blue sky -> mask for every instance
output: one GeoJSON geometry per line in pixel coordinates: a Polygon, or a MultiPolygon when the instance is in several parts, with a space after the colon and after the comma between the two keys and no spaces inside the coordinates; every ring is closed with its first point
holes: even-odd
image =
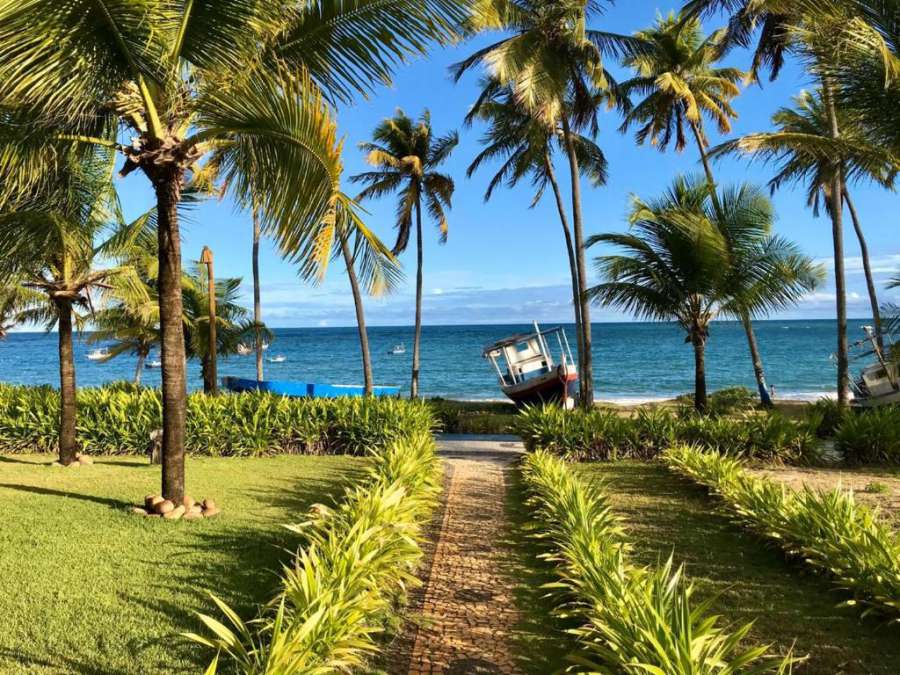
{"type": "MultiPolygon", "coordinates": [[[[487,205],[482,199],[490,167],[466,180],[464,171],[479,149],[480,128],[462,129],[462,119],[477,93],[476,72],[455,85],[448,76],[448,67],[491,39],[486,35],[457,47],[442,49],[399,69],[392,87],[379,89],[370,99],[339,110],[340,129],[345,138],[346,176],[367,169],[357,143],[367,140],[376,123],[399,107],[414,117],[430,108],[435,133],[460,130],[460,144],[443,169],[457,181],[448,244],[439,246],[436,228],[426,229],[424,321],[430,324],[549,322],[572,320],[568,268],[558,218],[550,198],[530,210],[530,185],[498,190],[487,205]]],[[[584,190],[584,214],[588,233],[624,230],[630,194],[651,197],[663,191],[677,173],[699,172],[696,150],[690,146],[681,154],[637,146],[632,137],[618,133],[620,118],[614,113],[603,114],[599,140],[610,164],[610,179],[604,188],[584,190]]],[[[261,255],[263,312],[270,326],[345,326],[355,321],[343,265],[334,263],[321,287],[312,287],[298,281],[295,270],[266,242],[261,255]]],[[[218,275],[244,277],[244,300],[250,305],[251,218],[227,200],[207,203],[194,211],[184,229],[184,263],[197,258],[203,245],[214,248],[218,275]]],[[[879,286],[900,268],[897,196],[873,185],[858,185],[852,190],[868,239],[879,286]]],[[[788,188],[776,193],[777,232],[799,243],[808,254],[828,265],[832,263],[830,225],[826,218],[814,218],[806,206],[802,188],[788,188]]],[[[746,89],[734,104],[740,115],[734,126],[734,135],[768,129],[770,115],[809,83],[801,70],[791,63],[776,82],[746,89]]],[[[630,34],[652,23],[657,14],[677,9],[679,3],[633,0],[619,2],[592,26],[630,34]]],[[[412,324],[414,253],[412,245],[402,260],[407,267],[408,282],[390,297],[366,301],[370,325],[412,324]]],[[[848,222],[846,241],[850,316],[865,317],[867,302],[856,242],[848,222]]],[[[720,184],[741,181],[765,183],[772,173],[769,167],[731,158],[720,161],[715,169],[720,184]]],[[[781,318],[830,318],[835,315],[832,280],[781,318]]],[[[135,216],[153,203],[147,182],[137,173],[121,181],[119,188],[128,213],[135,216]]],[[[394,199],[367,203],[369,225],[388,242],[393,244],[394,199]]],[[[626,315],[595,307],[594,321],[627,320],[626,315]]],[[[730,64],[746,68],[747,54],[736,52],[729,57],[730,64]]],[[[900,300],[900,294],[881,291],[882,300],[900,300]]],[[[712,19],[704,26],[708,31],[719,27],[712,19]]],[[[713,143],[721,140],[708,128],[713,143]]]]}

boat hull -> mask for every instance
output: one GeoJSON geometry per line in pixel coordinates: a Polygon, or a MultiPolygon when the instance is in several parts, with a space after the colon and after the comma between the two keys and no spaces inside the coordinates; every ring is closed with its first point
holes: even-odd
{"type": "MultiPolygon", "coordinates": [[[[365,388],[361,385],[337,385],[288,381],[266,380],[260,381],[234,377],[224,377],[223,386],[231,392],[251,392],[260,391],[293,398],[326,398],[361,397],[365,395],[365,388]]],[[[380,397],[394,397],[399,396],[400,386],[374,386],[373,395],[380,397]]]]}
{"type": "Polygon", "coordinates": [[[578,373],[569,371],[562,366],[559,366],[553,371],[516,385],[507,385],[501,387],[505,395],[519,406],[532,405],[541,405],[547,403],[554,403],[569,407],[574,401],[578,373]]]}

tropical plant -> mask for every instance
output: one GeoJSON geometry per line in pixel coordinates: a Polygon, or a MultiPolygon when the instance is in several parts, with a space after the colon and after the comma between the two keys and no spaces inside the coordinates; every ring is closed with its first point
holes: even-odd
{"type": "Polygon", "coordinates": [[[257,620],[245,621],[221,600],[213,598],[227,623],[200,614],[210,637],[190,633],[185,636],[217,652],[206,673],[218,673],[220,654],[226,654],[241,673],[320,673],[361,670],[369,665],[369,658],[380,650],[378,635],[396,613],[408,590],[419,583],[415,573],[422,556],[423,531],[437,502],[439,465],[433,438],[426,432],[402,438],[373,453],[374,465],[367,481],[349,490],[335,509],[317,504],[306,517],[304,523],[291,528],[306,539],[291,565],[284,567],[279,594],[257,620]]]}
{"type": "Polygon", "coordinates": [[[467,3],[463,0],[374,0],[297,2],[263,0],[190,2],[157,0],[59,3],[52,0],[29,0],[0,7],[0,98],[18,126],[8,125],[1,136],[0,171],[4,177],[0,203],[42,181],[63,148],[113,147],[124,157],[123,176],[139,170],[151,181],[156,197],[159,222],[159,290],[164,402],[162,495],[177,502],[184,496],[185,351],[182,327],[181,264],[178,207],[185,177],[206,171],[243,204],[258,196],[260,212],[282,240],[316,239],[336,202],[340,155],[332,113],[324,99],[345,100],[388,79],[392,68],[406,57],[422,53],[432,40],[455,40],[467,3]],[[120,131],[133,139],[128,145],[119,144],[120,131]]]}
{"type": "Polygon", "coordinates": [[[99,269],[100,256],[94,240],[110,223],[116,211],[112,206],[116,199],[110,178],[110,156],[104,152],[82,161],[70,152],[66,163],[53,175],[53,183],[45,183],[14,203],[7,203],[8,209],[0,214],[0,246],[5,252],[0,261],[0,275],[40,294],[40,303],[33,294],[29,303],[19,314],[18,321],[45,325],[48,331],[57,326],[60,388],[58,460],[65,466],[75,462],[79,448],[76,436],[76,386],[73,347],[73,330],[81,318],[80,311],[92,312],[92,294],[108,284],[110,277],[126,275],[128,268],[99,269]]]}
{"type": "Polygon", "coordinates": [[[574,657],[586,672],[636,672],[702,674],[788,672],[795,658],[766,657],[767,646],[743,648],[739,645],[750,632],[752,623],[730,628],[717,625],[719,617],[709,614],[715,599],[695,603],[694,588],[681,567],[675,568],[671,555],[665,563],[641,568],[631,562],[631,545],[621,522],[614,512],[602,485],[585,481],[564,462],[541,450],[525,457],[523,474],[537,523],[537,537],[549,549],[543,557],[552,562],[560,582],[547,585],[562,596],[560,612],[581,624],[572,631],[578,638],[581,649],[574,657]]]}
{"type": "Polygon", "coordinates": [[[624,254],[597,258],[597,268],[604,282],[587,291],[597,302],[618,307],[647,319],[676,321],[686,332],[686,341],[693,345],[695,357],[695,407],[702,412],[706,407],[705,347],[709,334],[710,322],[720,314],[735,316],[747,311],[760,312],[792,304],[805,292],[817,284],[822,272],[792,244],[770,234],[772,215],[771,204],[758,190],[750,186],[743,186],[720,194],[714,203],[705,180],[679,178],[661,199],[648,203],[635,198],[630,218],[631,230],[626,234],[603,234],[592,237],[588,244],[607,243],[623,248],[624,254]]]}
{"type": "Polygon", "coordinates": [[[609,3],[599,0],[481,0],[476,3],[471,25],[474,30],[505,32],[505,36],[498,41],[480,49],[453,67],[453,74],[457,80],[468,70],[481,63],[501,86],[509,87],[517,103],[548,126],[561,128],[569,169],[574,247],[578,273],[582,335],[579,341],[584,353],[579,354],[581,402],[584,407],[593,406],[593,378],[590,303],[586,293],[587,283],[579,160],[573,138],[578,129],[597,130],[597,107],[603,101],[623,105],[624,101],[616,93],[616,83],[604,66],[604,57],[619,57],[641,45],[638,39],[589,28],[589,19],[598,16],[609,3]]]}
{"type": "Polygon", "coordinates": [[[447,240],[448,226],[445,210],[450,208],[455,187],[453,179],[437,170],[447,159],[459,140],[455,131],[440,137],[433,135],[430,113],[426,110],[416,122],[399,109],[393,117],[383,120],[373,131],[373,142],[360,143],[360,148],[367,153],[367,162],[376,169],[353,176],[351,181],[365,186],[356,199],[363,200],[382,197],[395,192],[400,196],[397,211],[397,238],[391,254],[396,255],[406,250],[415,220],[416,246],[416,282],[415,321],[410,398],[419,397],[420,351],[422,317],[423,271],[423,247],[422,214],[423,202],[431,218],[439,228],[441,244],[447,240]]]}
{"type": "MultiPolygon", "coordinates": [[[[536,117],[517,102],[512,91],[488,80],[482,83],[482,94],[466,116],[467,126],[477,119],[490,125],[481,140],[485,147],[475,158],[467,169],[467,177],[471,177],[484,163],[499,159],[504,161],[489,183],[483,198],[489,201],[495,189],[504,182],[510,189],[527,177],[536,191],[531,204],[532,208],[539,203],[548,185],[552,189],[563,232],[570,270],[574,313],[579,355],[584,354],[577,258],[563,193],[556,175],[553,156],[557,149],[565,150],[562,131],[558,124],[549,125],[536,117]]],[[[607,176],[607,161],[602,151],[590,137],[573,132],[572,137],[578,159],[579,172],[596,188],[605,184],[607,176]]]]}
{"type": "Polygon", "coordinates": [[[843,416],[834,433],[836,449],[842,453],[845,462],[851,465],[874,464],[900,465],[900,409],[892,406],[884,406],[871,410],[861,411],[843,416]]]}
{"type": "MultiPolygon", "coordinates": [[[[625,133],[633,124],[641,125],[635,136],[641,145],[648,139],[663,152],[674,138],[676,151],[682,151],[687,144],[685,126],[691,129],[709,185],[714,206],[720,219],[723,214],[707,149],[709,142],[703,126],[704,117],[715,123],[720,134],[731,132],[731,120],[737,116],[730,101],[739,94],[739,83],[744,74],[737,68],[715,66],[721,55],[721,42],[725,31],[717,31],[704,39],[699,20],[694,17],[679,17],[671,13],[667,19],[659,19],[654,27],[636,34],[647,44],[643,51],[626,59],[626,64],[636,71],[635,77],[622,83],[620,88],[629,95],[645,96],[625,116],[621,129],[625,133]]],[[[766,406],[773,405],[766,383],[764,368],[749,310],[738,312],[746,334],[761,403],[766,406]]]]}
{"type": "Polygon", "coordinates": [[[42,297],[38,291],[22,286],[20,279],[12,278],[6,280],[0,292],[0,340],[6,339],[10,330],[22,323],[22,311],[41,301],[42,297]]]}
{"type": "Polygon", "coordinates": [[[877,612],[895,620],[900,614],[900,539],[890,525],[864,506],[857,504],[851,492],[838,489],[828,492],[820,492],[808,487],[800,491],[794,491],[775,481],[754,476],[744,470],[739,461],[683,445],[663,453],[663,460],[669,468],[708,487],[720,496],[730,514],[739,522],[763,538],[780,546],[788,555],[814,570],[832,577],[837,587],[853,594],[847,605],[860,604],[866,608],[864,613],[877,612]]]}
{"type": "Polygon", "coordinates": [[[848,208],[859,244],[872,314],[877,336],[881,342],[882,328],[878,300],[867,245],[858,214],[850,195],[849,183],[864,179],[874,181],[887,188],[891,188],[900,166],[900,159],[868,138],[865,130],[841,109],[837,110],[842,140],[837,148],[830,138],[830,124],[820,91],[813,92],[803,91],[795,100],[795,108],[781,108],[772,118],[776,131],[751,134],[723,144],[714,150],[713,154],[738,151],[763,160],[778,163],[776,175],[768,182],[773,191],[790,182],[806,182],[807,204],[817,216],[823,196],[826,207],[831,208],[830,192],[833,183],[834,153],[838,148],[845,153],[841,167],[843,178],[843,200],[848,208]]]}

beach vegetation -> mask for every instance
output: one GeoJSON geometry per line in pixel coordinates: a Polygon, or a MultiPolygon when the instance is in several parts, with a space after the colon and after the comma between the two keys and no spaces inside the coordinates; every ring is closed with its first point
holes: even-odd
{"type": "Polygon", "coordinates": [[[867,507],[857,503],[852,492],[839,489],[823,493],[807,487],[797,492],[771,480],[750,475],[736,459],[688,446],[676,446],[664,452],[661,458],[671,469],[711,489],[721,499],[731,517],[764,539],[782,548],[789,557],[794,558],[813,570],[832,577],[838,588],[851,594],[846,604],[859,605],[865,614],[875,612],[895,621],[900,615],[900,539],[890,525],[867,507]]]}
{"type": "Polygon", "coordinates": [[[451,208],[455,184],[452,177],[437,170],[448,158],[458,143],[458,136],[455,131],[439,137],[432,129],[430,113],[426,110],[416,121],[399,109],[393,117],[382,121],[373,132],[373,141],[363,143],[359,146],[366,153],[366,160],[374,169],[352,176],[350,181],[364,185],[356,199],[363,201],[396,193],[398,197],[397,220],[397,238],[391,252],[394,256],[406,250],[414,229],[416,244],[416,294],[410,398],[419,398],[420,351],[422,318],[423,274],[423,242],[422,211],[424,207],[439,229],[439,242],[445,243],[450,232],[446,212],[451,208]]]}
{"type": "Polygon", "coordinates": [[[579,650],[571,658],[581,667],[600,673],[606,669],[669,673],[787,672],[795,659],[766,656],[766,646],[745,647],[743,643],[753,624],[722,626],[713,611],[715,600],[696,601],[694,586],[681,566],[676,566],[671,555],[666,561],[642,568],[632,562],[632,544],[620,518],[613,512],[604,486],[579,475],[573,467],[541,450],[526,456],[523,468],[524,480],[531,496],[537,535],[548,550],[542,556],[554,566],[560,582],[551,585],[558,598],[560,612],[579,623],[573,630],[579,641],[579,650]]]}
{"type": "Polygon", "coordinates": [[[220,660],[228,660],[227,669],[247,673],[305,673],[361,670],[379,649],[378,636],[397,623],[397,609],[404,604],[407,592],[419,583],[415,575],[422,553],[423,528],[437,503],[440,470],[434,442],[428,431],[397,438],[372,454],[370,476],[349,490],[334,508],[315,506],[293,530],[305,539],[291,563],[283,568],[279,592],[256,619],[247,621],[216,597],[219,619],[205,614],[200,616],[207,630],[204,634],[189,633],[187,637],[216,651],[207,673],[218,673],[220,660]]]}
{"type": "Polygon", "coordinates": [[[819,283],[825,272],[791,242],[771,233],[773,214],[771,203],[756,187],[745,185],[722,191],[714,200],[706,180],[679,177],[662,197],[650,202],[635,197],[629,218],[630,231],[592,236],[587,245],[608,244],[620,248],[621,254],[598,256],[596,263],[601,282],[587,291],[596,303],[622,309],[640,318],[676,322],[686,333],[685,341],[693,346],[695,380],[694,407],[702,413],[708,406],[706,383],[706,348],[712,321],[720,316],[743,316],[790,306],[819,283]]]}
{"type": "Polygon", "coordinates": [[[835,447],[842,455],[845,462],[850,465],[873,464],[884,464],[900,466],[900,407],[892,406],[883,406],[869,410],[853,411],[842,418],[834,433],[835,447]]]}
{"type": "MultiPolygon", "coordinates": [[[[246,393],[215,397],[193,392],[187,398],[188,410],[186,448],[188,454],[202,456],[256,456],[276,454],[345,454],[362,455],[396,437],[431,428],[436,424],[427,406],[391,399],[290,399],[263,393],[246,393]]],[[[162,404],[159,390],[119,383],[102,388],[82,388],[77,391],[79,441],[84,451],[97,455],[145,454],[152,443],[152,436],[162,425],[162,404]]],[[[0,389],[0,453],[57,452],[59,440],[58,421],[59,392],[51,387],[30,387],[2,385],[0,389]]]]}
{"type": "Polygon", "coordinates": [[[182,327],[180,203],[186,181],[204,176],[242,204],[258,198],[257,207],[279,241],[292,250],[312,250],[320,237],[332,234],[334,206],[347,200],[339,191],[340,149],[332,108],[326,101],[347,101],[387,80],[396,63],[424,52],[431,42],[455,40],[468,3],[457,0],[434,0],[411,4],[405,0],[302,5],[265,1],[196,3],[130,2],[97,7],[89,3],[33,0],[0,8],[0,94],[8,123],[2,136],[0,206],[54,178],[52,168],[63,156],[106,148],[123,156],[121,174],[144,173],[155,193],[158,223],[159,299],[163,389],[163,497],[178,502],[184,498],[184,447],[186,414],[185,349],[182,327]],[[133,139],[127,146],[118,142],[122,134],[133,139]]]}

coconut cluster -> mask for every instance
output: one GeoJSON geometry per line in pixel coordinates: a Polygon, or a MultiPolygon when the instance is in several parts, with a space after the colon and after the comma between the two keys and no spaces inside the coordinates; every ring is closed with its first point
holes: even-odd
{"type": "Polygon", "coordinates": [[[212,499],[205,499],[200,502],[195,501],[191,496],[185,496],[180,504],[176,505],[173,501],[164,499],[161,495],[146,495],[143,507],[133,507],[132,512],[138,515],[152,517],[159,517],[169,520],[185,519],[190,520],[214,517],[221,511],[212,499]]]}
{"type": "Polygon", "coordinates": [[[63,464],[57,461],[52,462],[51,466],[55,467],[59,467],[68,466],[69,468],[76,467],[83,465],[93,465],[93,459],[88,455],[79,452],[75,454],[76,461],[73,462],[67,465],[63,465],[63,464]]]}

